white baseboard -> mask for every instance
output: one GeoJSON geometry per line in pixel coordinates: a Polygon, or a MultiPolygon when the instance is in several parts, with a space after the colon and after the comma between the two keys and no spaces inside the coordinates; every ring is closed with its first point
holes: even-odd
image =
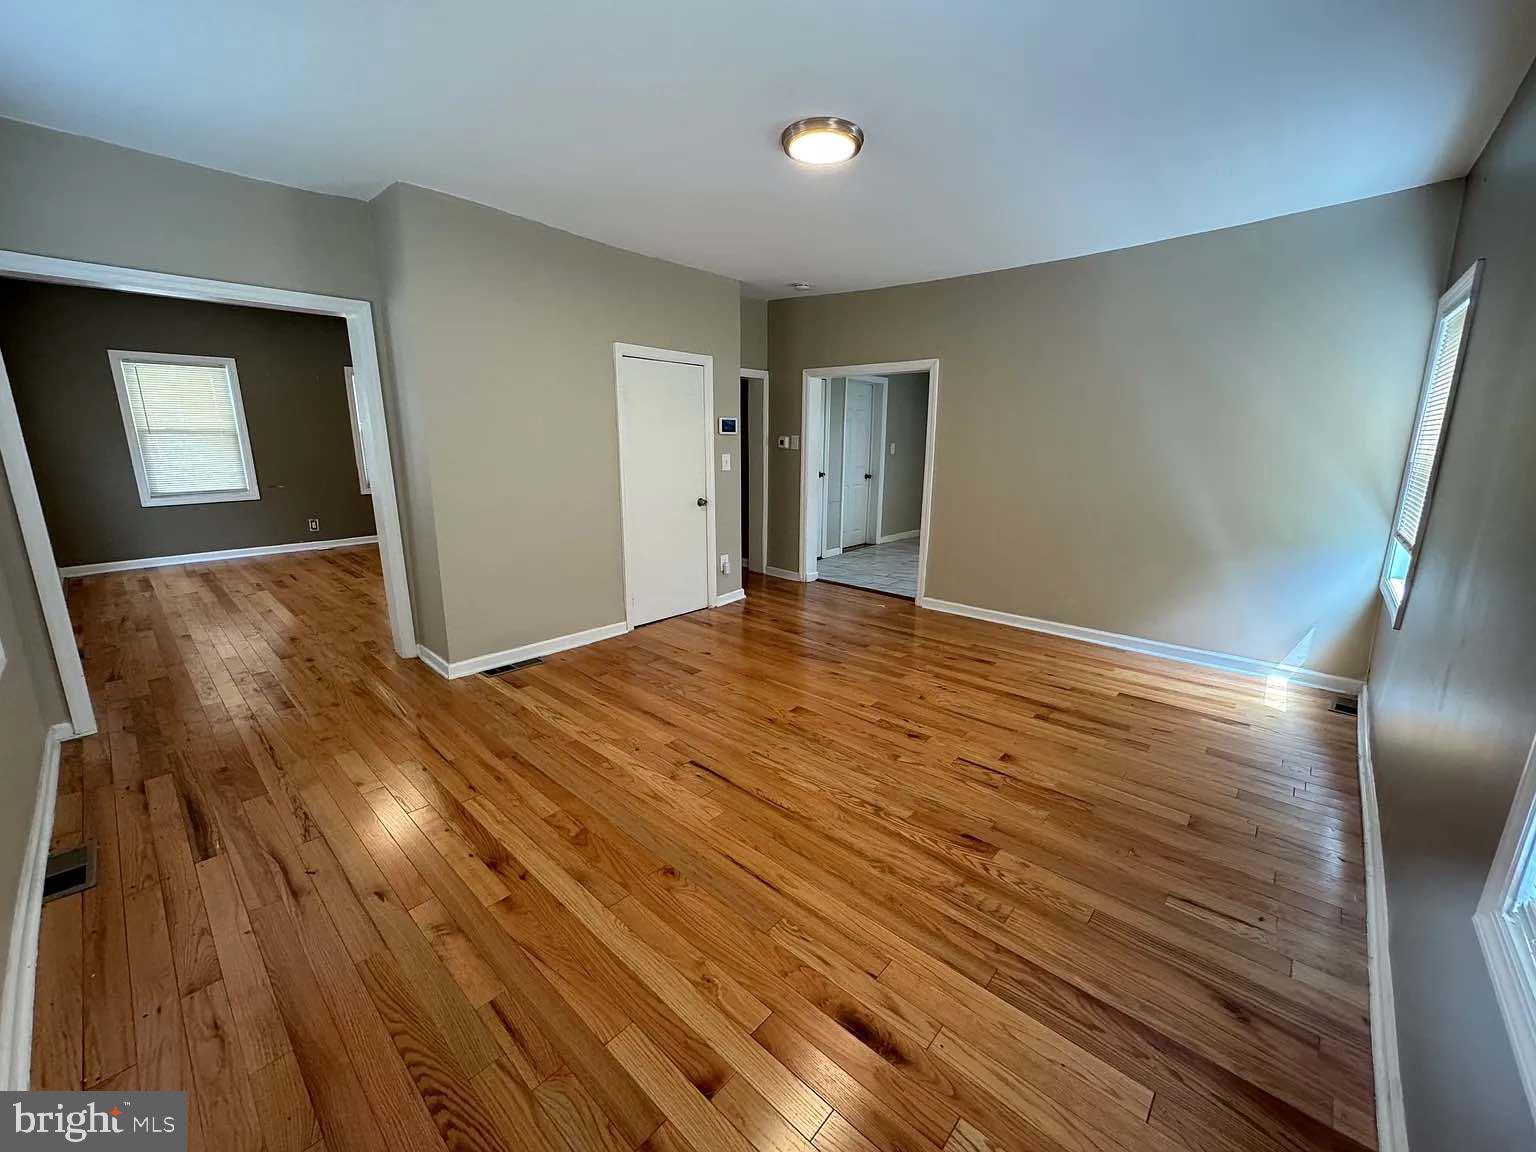
{"type": "Polygon", "coordinates": [[[1358,695],[1363,686],[1360,680],[1239,656],[1008,613],[924,596],[918,603],[922,608],[1049,634],[1128,651],[1245,674],[1266,677],[1280,675],[1297,684],[1324,689],[1348,695],[1358,695]]]}
{"type": "Polygon", "coordinates": [[[731,604],[744,601],[746,598],[746,591],[742,588],[737,589],[717,596],[714,607],[722,607],[731,604]]]}
{"type": "Polygon", "coordinates": [[[3,986],[0,990],[0,1090],[21,1091],[29,1088],[33,1014],[43,886],[53,825],[62,741],[74,735],[68,723],[52,726],[45,737],[32,820],[25,849],[14,909],[3,986]]]}
{"type": "Polygon", "coordinates": [[[765,574],[772,577],[799,582],[804,579],[798,572],[770,566],[765,568],[765,574]]]}
{"type": "Polygon", "coordinates": [[[1389,925],[1384,863],[1372,755],[1368,689],[1363,688],[1358,700],[1357,755],[1366,877],[1369,995],[1372,1050],[1375,1090],[1378,1152],[1409,1152],[1399,1056],[1389,942],[1389,925]]]}
{"type": "Polygon", "coordinates": [[[919,537],[921,533],[920,528],[911,530],[882,535],[877,538],[877,544],[882,544],[919,537]]]}
{"type": "Polygon", "coordinates": [[[449,664],[445,659],[423,644],[418,643],[417,650],[417,657],[433,671],[445,679],[453,678],[449,664]]]}
{"type": "Polygon", "coordinates": [[[843,551],[842,546],[824,549],[821,554],[821,558],[828,558],[841,555],[843,551]]]}
{"type": "Polygon", "coordinates": [[[455,679],[480,673],[489,669],[526,661],[597,642],[624,634],[629,631],[628,623],[622,621],[469,659],[450,662],[423,645],[418,645],[418,655],[434,672],[448,679],[455,679]]]}
{"type": "Polygon", "coordinates": [[[124,571],[284,554],[377,544],[377,534],[359,537],[300,542],[296,543],[126,560],[59,568],[59,577],[66,578],[124,571]]]}

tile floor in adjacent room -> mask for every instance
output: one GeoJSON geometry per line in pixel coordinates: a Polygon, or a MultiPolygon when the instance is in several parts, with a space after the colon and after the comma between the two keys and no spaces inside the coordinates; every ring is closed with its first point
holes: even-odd
{"type": "Polygon", "coordinates": [[[820,558],[817,563],[819,579],[912,598],[916,597],[920,537],[913,538],[883,544],[852,547],[835,556],[820,558]]]}

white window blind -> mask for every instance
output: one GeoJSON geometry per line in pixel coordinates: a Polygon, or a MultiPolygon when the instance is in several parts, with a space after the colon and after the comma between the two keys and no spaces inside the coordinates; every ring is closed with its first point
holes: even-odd
{"type": "Polygon", "coordinates": [[[1423,537],[1472,318],[1482,263],[1480,259],[1442,296],[1438,305],[1416,413],[1379,586],[1395,629],[1402,626],[1403,614],[1417,567],[1418,553],[1423,537]]]}
{"type": "Polygon", "coordinates": [[[145,506],[259,498],[234,362],[221,358],[114,352],[110,354],[142,502],[145,506]]]}
{"type": "Polygon", "coordinates": [[[1451,391],[1459,363],[1470,300],[1462,300],[1452,311],[1441,317],[1436,332],[1428,379],[1413,432],[1394,531],[1399,540],[1411,550],[1417,543],[1427,503],[1432,474],[1445,428],[1451,391]]]}

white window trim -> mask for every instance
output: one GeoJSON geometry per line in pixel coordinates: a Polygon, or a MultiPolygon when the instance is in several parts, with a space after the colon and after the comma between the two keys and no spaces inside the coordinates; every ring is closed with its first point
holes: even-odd
{"type": "Polygon", "coordinates": [[[139,494],[141,506],[150,507],[260,500],[260,493],[235,360],[231,358],[117,350],[112,349],[108,354],[139,494]],[[225,368],[230,382],[239,441],[248,484],[244,489],[168,496],[152,495],[121,363],[125,360],[225,368]]]}
{"type": "Polygon", "coordinates": [[[1521,892],[1530,892],[1536,883],[1536,741],[1533,741],[1483,894],[1473,920],[1509,1036],[1529,1106],[1536,1119],[1536,900],[1519,901],[1521,892]]]}
{"type": "Polygon", "coordinates": [[[1388,612],[1392,629],[1401,629],[1413,584],[1432,507],[1432,502],[1451,422],[1475,315],[1477,292],[1484,261],[1479,259],[1440,297],[1433,322],[1413,424],[1405,451],[1403,471],[1389,526],[1388,542],[1379,577],[1379,588],[1388,612]],[[1401,593],[1393,588],[1388,576],[1393,556],[1397,525],[1412,462],[1414,442],[1423,413],[1426,396],[1434,373],[1437,340],[1444,318],[1464,302],[1468,304],[1455,368],[1446,397],[1446,413],[1430,470],[1422,514],[1419,519],[1415,541],[1405,546],[1409,556],[1408,567],[1402,581],[1401,593]]]}
{"type": "Polygon", "coordinates": [[[354,450],[354,454],[361,494],[370,496],[372,489],[367,474],[364,441],[365,434],[362,430],[366,425],[367,417],[366,408],[359,406],[355,388],[353,367],[347,366],[344,370],[349,416],[349,422],[354,450]]]}

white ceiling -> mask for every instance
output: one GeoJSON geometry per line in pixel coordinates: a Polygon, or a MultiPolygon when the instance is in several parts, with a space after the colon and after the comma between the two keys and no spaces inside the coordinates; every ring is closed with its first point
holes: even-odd
{"type": "Polygon", "coordinates": [[[433,187],[616,245],[739,278],[753,295],[784,296],[791,280],[834,291],[930,279],[1101,251],[1357,199],[1466,173],[1536,53],[1536,5],[1522,0],[822,0],[571,0],[534,4],[512,0],[0,0],[0,114],[286,184],[369,199],[396,179],[433,187]],[[788,121],[815,113],[854,118],[868,133],[864,154],[840,170],[802,170],[779,153],[776,136],[788,121]]]}

